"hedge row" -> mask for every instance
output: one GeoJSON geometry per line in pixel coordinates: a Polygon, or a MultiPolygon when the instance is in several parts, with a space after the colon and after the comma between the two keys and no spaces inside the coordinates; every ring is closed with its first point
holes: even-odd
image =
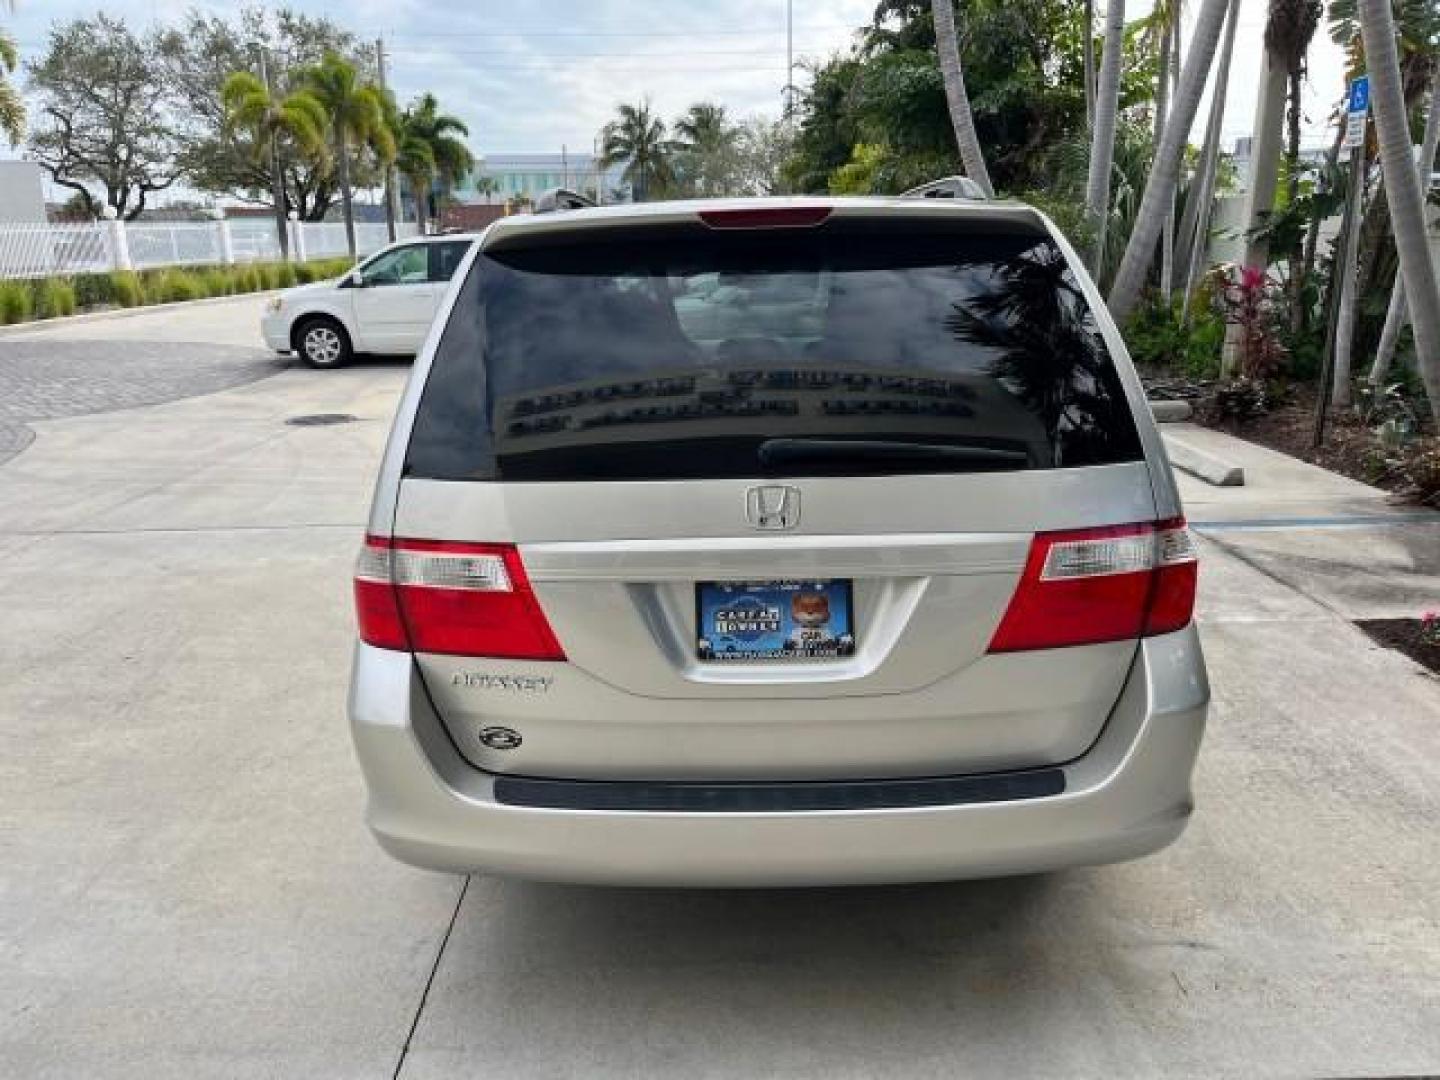
{"type": "Polygon", "coordinates": [[[201,266],[79,274],[27,280],[0,281],[0,325],[57,317],[85,310],[113,307],[131,308],[144,305],[231,295],[283,288],[339,276],[351,267],[350,259],[341,257],[300,263],[264,262],[230,266],[201,266]]]}

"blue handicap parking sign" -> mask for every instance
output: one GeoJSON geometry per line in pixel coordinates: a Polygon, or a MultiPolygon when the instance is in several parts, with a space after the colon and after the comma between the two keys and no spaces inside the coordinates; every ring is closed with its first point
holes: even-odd
{"type": "Polygon", "coordinates": [[[1359,76],[1351,82],[1349,90],[1348,111],[1352,113],[1361,113],[1368,112],[1370,92],[1369,76],[1359,76]]]}

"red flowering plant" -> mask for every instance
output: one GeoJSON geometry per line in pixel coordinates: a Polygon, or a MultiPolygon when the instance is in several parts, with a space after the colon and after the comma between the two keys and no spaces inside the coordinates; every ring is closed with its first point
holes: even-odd
{"type": "Polygon", "coordinates": [[[1440,611],[1432,610],[1426,612],[1421,616],[1420,635],[1421,641],[1431,646],[1440,647],[1440,611]]]}
{"type": "Polygon", "coordinates": [[[1261,380],[1270,379],[1279,374],[1286,361],[1286,352],[1277,332],[1279,319],[1285,300],[1283,283],[1278,279],[1267,275],[1263,267],[1244,266],[1228,276],[1222,295],[1227,321],[1239,328],[1239,369],[1242,377],[1261,380]]]}

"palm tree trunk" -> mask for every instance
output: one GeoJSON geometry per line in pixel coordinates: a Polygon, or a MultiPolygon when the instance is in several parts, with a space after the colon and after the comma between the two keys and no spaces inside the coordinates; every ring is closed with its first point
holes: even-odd
{"type": "Polygon", "coordinates": [[[1090,259],[1092,273],[1098,276],[1103,262],[1110,201],[1110,189],[1118,108],[1124,29],[1125,0],[1107,0],[1106,23],[1096,100],[1086,191],[1086,215],[1093,237],[1090,259]]]}
{"type": "Polygon", "coordinates": [[[1084,5],[1083,30],[1083,69],[1086,124],[1088,128],[1092,128],[1095,120],[1095,68],[1094,45],[1094,0],[1085,0],[1084,5]]]}
{"type": "Polygon", "coordinates": [[[413,176],[409,179],[412,190],[412,195],[415,206],[415,210],[418,233],[423,236],[427,233],[427,203],[426,196],[422,189],[419,177],[413,176]]]}
{"type": "Polygon", "coordinates": [[[1184,316],[1187,320],[1192,296],[1198,282],[1208,249],[1209,225],[1213,209],[1214,191],[1218,174],[1219,144],[1228,93],[1228,83],[1239,15],[1240,0],[1231,0],[1226,25],[1201,155],[1181,219],[1177,263],[1183,272],[1184,316]]]}
{"type": "MultiPolygon", "coordinates": [[[[1163,296],[1167,302],[1172,298],[1174,289],[1176,216],[1178,192],[1178,180],[1177,191],[1171,197],[1162,235],[1162,249],[1160,287],[1163,296]]],[[[1177,5],[1171,41],[1172,58],[1170,76],[1175,82],[1181,62],[1182,30],[1179,20],[1179,10],[1177,5]]]]}
{"type": "Polygon", "coordinates": [[[355,231],[350,173],[350,162],[348,148],[348,141],[342,132],[337,139],[337,146],[343,214],[349,255],[352,261],[356,260],[358,251],[355,231]]]}
{"type": "MultiPolygon", "coordinates": [[[[1311,215],[1305,236],[1300,274],[1301,278],[1300,287],[1302,294],[1304,284],[1313,274],[1316,260],[1321,222],[1319,215],[1311,215]]],[[[1344,110],[1344,97],[1339,108],[1341,119],[1338,125],[1335,138],[1327,154],[1324,176],[1328,178],[1335,173],[1345,133],[1344,110]]],[[[1297,337],[1308,327],[1311,311],[1308,305],[1300,304],[1291,313],[1292,330],[1297,337]]]]}
{"type": "Polygon", "coordinates": [[[1183,67],[1179,86],[1133,228],[1109,297],[1109,305],[1115,318],[1123,324],[1135,307],[1177,186],[1181,157],[1213,60],[1229,0],[1202,0],[1187,60],[1183,67]]]}
{"type": "Polygon", "coordinates": [[[1424,382],[1433,415],[1440,421],[1440,292],[1429,246],[1424,199],[1414,161],[1400,71],[1390,0],[1358,0],[1358,9],[1371,82],[1371,94],[1389,198],[1394,235],[1414,330],[1417,366],[1424,382]]]}
{"type": "MultiPolygon", "coordinates": [[[[1408,310],[1403,273],[1397,273],[1393,284],[1386,320],[1369,380],[1372,387],[1379,388],[1388,376],[1408,310]]],[[[1417,170],[1423,191],[1427,188],[1430,175],[1433,170],[1437,148],[1440,144],[1440,64],[1436,65],[1420,159],[1417,170]]]]}
{"type": "Polygon", "coordinates": [[[1353,345],[1358,306],[1357,271],[1358,238],[1364,194],[1364,167],[1357,172],[1352,172],[1352,189],[1347,196],[1351,206],[1345,219],[1351,223],[1351,234],[1336,253],[1334,273],[1339,276],[1339,310],[1335,333],[1334,356],[1330,401],[1333,406],[1347,409],[1352,405],[1351,380],[1353,345]]]}
{"type": "Polygon", "coordinates": [[[1288,74],[1284,59],[1266,48],[1264,66],[1252,139],[1246,219],[1247,242],[1243,265],[1266,267],[1269,261],[1268,241],[1252,234],[1267,221],[1274,208],[1282,143],[1288,74]]]}
{"type": "Polygon", "coordinates": [[[289,261],[290,255],[284,177],[276,135],[272,131],[270,153],[272,176],[272,187],[277,233],[281,256],[281,261],[289,261]]]}
{"type": "Polygon", "coordinates": [[[962,71],[958,40],[954,20],[953,0],[930,0],[935,27],[937,50],[946,94],[947,104],[959,151],[967,175],[978,184],[987,196],[993,196],[994,192],[975,129],[962,71]]]}

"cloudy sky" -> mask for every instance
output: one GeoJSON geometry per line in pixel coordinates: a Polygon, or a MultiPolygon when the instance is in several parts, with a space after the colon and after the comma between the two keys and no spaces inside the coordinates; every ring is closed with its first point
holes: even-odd
{"type": "MultiPolygon", "coordinates": [[[[786,0],[558,0],[529,4],[439,0],[294,0],[289,6],[335,19],[367,40],[384,35],[391,57],[391,81],[402,102],[425,88],[436,92],[445,107],[469,123],[476,153],[585,151],[618,102],[648,96],[664,116],[672,116],[699,99],[725,102],[734,114],[779,113],[786,70],[786,0]]],[[[855,26],[868,21],[876,0],[794,0],[795,58],[823,58],[848,46],[855,26]]],[[[1249,129],[1253,114],[1266,0],[1243,0],[1225,127],[1227,145],[1249,129]]],[[[22,58],[40,54],[51,22],[95,12],[96,0],[16,0],[16,10],[3,18],[19,41],[22,58]]],[[[1312,80],[1307,92],[1307,142],[1321,142],[1326,119],[1341,89],[1341,56],[1322,31],[1312,56],[1312,80]]],[[[139,28],[174,18],[182,4],[157,0],[108,0],[102,7],[139,28]]],[[[1126,17],[1133,19],[1148,11],[1152,0],[1130,0],[1126,17]]],[[[228,11],[234,4],[200,3],[200,8],[228,11]]],[[[1199,0],[1186,4],[1192,19],[1199,0]]],[[[1204,102],[1196,123],[1203,124],[1204,102]]]]}

